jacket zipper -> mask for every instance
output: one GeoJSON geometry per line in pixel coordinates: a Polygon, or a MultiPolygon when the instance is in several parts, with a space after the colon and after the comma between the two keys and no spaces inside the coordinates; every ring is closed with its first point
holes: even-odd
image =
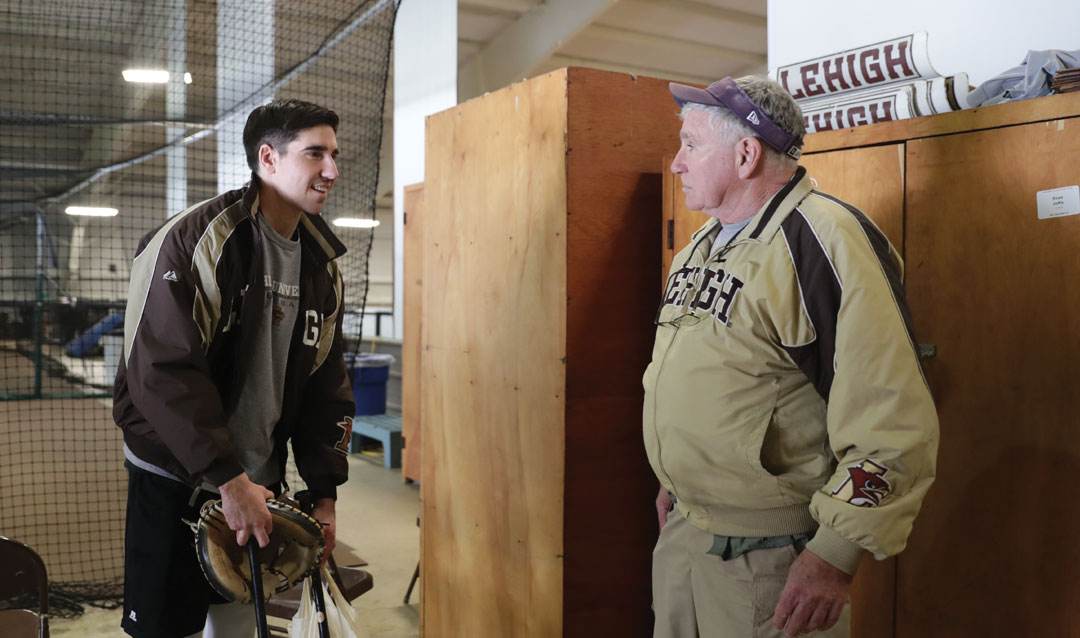
{"type": "MultiPolygon", "coordinates": [[[[745,242],[746,238],[739,238],[739,232],[728,244],[718,250],[715,255],[707,255],[703,261],[697,278],[693,282],[693,287],[688,291],[686,304],[681,310],[684,315],[696,296],[704,271],[704,267],[710,263],[718,261],[735,246],[745,242]],[[731,241],[738,238],[740,241],[731,241]]],[[[658,418],[658,402],[654,399],[653,429],[657,448],[657,465],[672,488],[672,492],[678,501],[679,494],[673,480],[664,467],[661,442],[659,437],[658,418]]],[[[659,380],[668,354],[673,347],[680,328],[679,324],[674,324],[670,341],[658,365],[656,379],[659,380]]],[[[682,268],[686,268],[694,260],[700,243],[709,235],[706,231],[695,243],[689,258],[684,263],[682,268]]]]}

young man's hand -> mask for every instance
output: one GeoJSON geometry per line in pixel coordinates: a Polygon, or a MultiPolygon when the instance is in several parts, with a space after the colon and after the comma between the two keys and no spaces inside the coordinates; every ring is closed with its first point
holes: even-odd
{"type": "Polygon", "coordinates": [[[272,529],[272,519],[265,501],[274,497],[271,491],[252,482],[244,472],[237,476],[223,484],[219,488],[222,498],[223,511],[230,529],[236,531],[237,544],[243,548],[253,535],[261,548],[269,544],[269,534],[272,529]]]}
{"type": "Polygon", "coordinates": [[[325,538],[325,549],[321,565],[325,563],[328,558],[333,552],[336,545],[336,518],[335,499],[331,498],[321,498],[315,501],[313,511],[313,517],[320,522],[325,538]]]}

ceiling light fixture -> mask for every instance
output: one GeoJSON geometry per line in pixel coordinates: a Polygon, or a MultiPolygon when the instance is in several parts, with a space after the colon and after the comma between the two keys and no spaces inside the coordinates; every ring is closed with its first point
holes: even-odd
{"type": "MultiPolygon", "coordinates": [[[[170,75],[168,71],[152,69],[124,69],[122,74],[125,81],[135,83],[156,83],[161,84],[168,83],[170,75]]],[[[184,73],[184,84],[191,84],[192,80],[190,73],[184,73]]]]}
{"type": "Polygon", "coordinates": [[[70,215],[83,216],[111,217],[118,215],[118,210],[114,208],[102,207],[70,206],[65,209],[66,214],[70,215]]]}
{"type": "Polygon", "coordinates": [[[335,226],[351,228],[373,228],[380,225],[380,221],[375,219],[342,218],[337,218],[332,222],[335,226]]]}

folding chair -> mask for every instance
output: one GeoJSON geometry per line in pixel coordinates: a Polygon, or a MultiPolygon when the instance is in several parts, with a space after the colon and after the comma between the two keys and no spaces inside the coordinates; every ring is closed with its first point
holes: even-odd
{"type": "Polygon", "coordinates": [[[0,609],[0,627],[5,637],[16,638],[30,637],[47,638],[49,634],[48,627],[48,584],[45,565],[39,555],[32,549],[21,542],[0,536],[0,600],[7,601],[18,600],[19,604],[25,604],[24,600],[36,597],[36,612],[32,609],[0,609]]]}

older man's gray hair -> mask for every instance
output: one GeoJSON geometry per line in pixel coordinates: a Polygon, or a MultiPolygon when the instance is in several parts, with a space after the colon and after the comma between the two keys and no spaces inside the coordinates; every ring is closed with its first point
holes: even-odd
{"type": "MultiPolygon", "coordinates": [[[[784,131],[798,140],[800,147],[806,131],[801,109],[791,96],[781,85],[766,77],[748,74],[735,80],[736,84],[765,115],[784,131]]],[[[744,136],[755,136],[755,132],[728,108],[688,102],[683,106],[681,117],[685,118],[690,110],[701,110],[708,113],[710,126],[721,138],[724,142],[732,142],[744,136]]],[[[767,156],[780,165],[794,165],[797,161],[763,143],[767,156]]]]}

